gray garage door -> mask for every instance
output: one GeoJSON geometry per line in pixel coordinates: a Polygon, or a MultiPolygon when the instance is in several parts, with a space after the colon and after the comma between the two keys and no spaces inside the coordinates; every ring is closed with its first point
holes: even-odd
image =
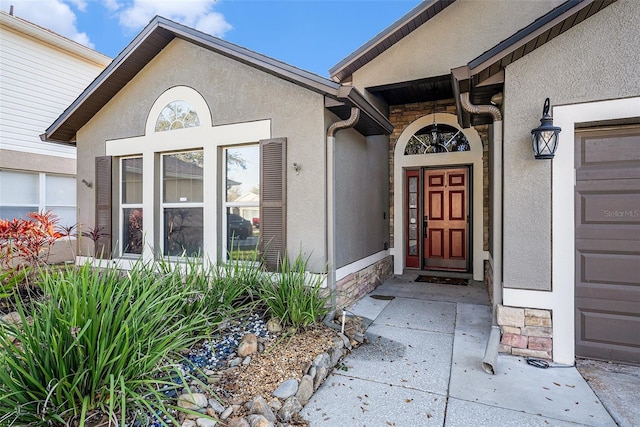
{"type": "Polygon", "coordinates": [[[640,364],[640,127],[628,127],[614,130],[593,130],[578,133],[576,137],[576,282],[575,286],[576,326],[576,356],[627,363],[640,364]]]}

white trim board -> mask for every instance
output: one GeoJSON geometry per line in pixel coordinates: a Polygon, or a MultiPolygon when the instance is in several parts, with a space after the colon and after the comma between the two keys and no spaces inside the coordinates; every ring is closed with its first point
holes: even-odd
{"type": "Polygon", "coordinates": [[[559,106],[553,108],[554,125],[561,127],[558,149],[552,163],[552,292],[511,289],[503,289],[503,304],[509,306],[548,309],[552,310],[553,326],[553,357],[555,362],[565,364],[573,364],[575,360],[575,209],[574,202],[575,180],[575,128],[577,123],[582,123],[640,117],[640,97],[628,98],[559,106]]]}

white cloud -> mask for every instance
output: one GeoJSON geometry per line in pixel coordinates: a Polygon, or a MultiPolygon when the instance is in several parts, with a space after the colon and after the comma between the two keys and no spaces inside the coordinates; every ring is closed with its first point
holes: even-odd
{"type": "MultiPolygon", "coordinates": [[[[2,10],[9,12],[9,5],[14,5],[14,15],[29,21],[93,49],[94,47],[87,34],[78,30],[76,24],[76,15],[69,5],[60,0],[32,1],[34,0],[1,0],[2,10]]],[[[82,0],[70,0],[80,11],[82,6],[86,8],[86,2],[82,0]]]]}
{"type": "Polygon", "coordinates": [[[80,11],[85,12],[87,8],[87,2],[84,0],[67,0],[67,2],[75,6],[75,8],[79,10],[80,11]]]}
{"type": "Polygon", "coordinates": [[[118,0],[103,0],[102,2],[105,8],[110,11],[113,12],[118,10],[121,6],[118,0]]]}
{"type": "Polygon", "coordinates": [[[221,37],[233,27],[225,20],[223,15],[213,10],[216,0],[185,0],[181,1],[161,0],[134,0],[118,12],[120,24],[125,28],[136,31],[146,25],[155,15],[159,15],[215,36],[221,37]]]}

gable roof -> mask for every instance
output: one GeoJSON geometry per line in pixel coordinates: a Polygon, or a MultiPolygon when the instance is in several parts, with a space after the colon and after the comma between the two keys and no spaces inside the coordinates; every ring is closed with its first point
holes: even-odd
{"type": "MultiPolygon", "coordinates": [[[[471,103],[479,105],[489,104],[492,96],[502,91],[504,80],[504,70],[507,66],[523,57],[617,1],[618,0],[568,0],[477,57],[464,66],[451,70],[452,82],[456,103],[460,103],[459,93],[464,92],[471,92],[471,103]]],[[[467,113],[463,113],[458,104],[459,121],[463,126],[487,123],[488,117],[476,116],[471,121],[467,113]]]]}
{"type": "Polygon", "coordinates": [[[76,132],[83,126],[105,105],[139,72],[175,38],[181,39],[228,57],[338,101],[327,107],[342,119],[347,119],[351,107],[361,108],[361,118],[355,128],[364,135],[389,134],[393,128],[386,117],[354,90],[347,90],[337,83],[325,78],[188,27],[159,16],[156,16],[83,92],[41,136],[43,140],[66,142],[74,142],[76,132]]]}
{"type": "Polygon", "coordinates": [[[371,61],[419,27],[439,13],[456,0],[425,0],[351,54],[330,69],[329,73],[332,79],[339,82],[351,75],[357,70],[371,61]]]}

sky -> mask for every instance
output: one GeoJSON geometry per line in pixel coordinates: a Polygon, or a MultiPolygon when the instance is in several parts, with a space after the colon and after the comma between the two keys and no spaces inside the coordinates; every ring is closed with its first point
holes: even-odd
{"type": "Polygon", "coordinates": [[[113,58],[119,54],[155,15],[159,15],[311,72],[328,77],[328,70],[420,3],[418,0],[51,0],[0,0],[0,9],[9,13],[10,5],[14,5],[14,15],[35,23],[113,58]]]}

